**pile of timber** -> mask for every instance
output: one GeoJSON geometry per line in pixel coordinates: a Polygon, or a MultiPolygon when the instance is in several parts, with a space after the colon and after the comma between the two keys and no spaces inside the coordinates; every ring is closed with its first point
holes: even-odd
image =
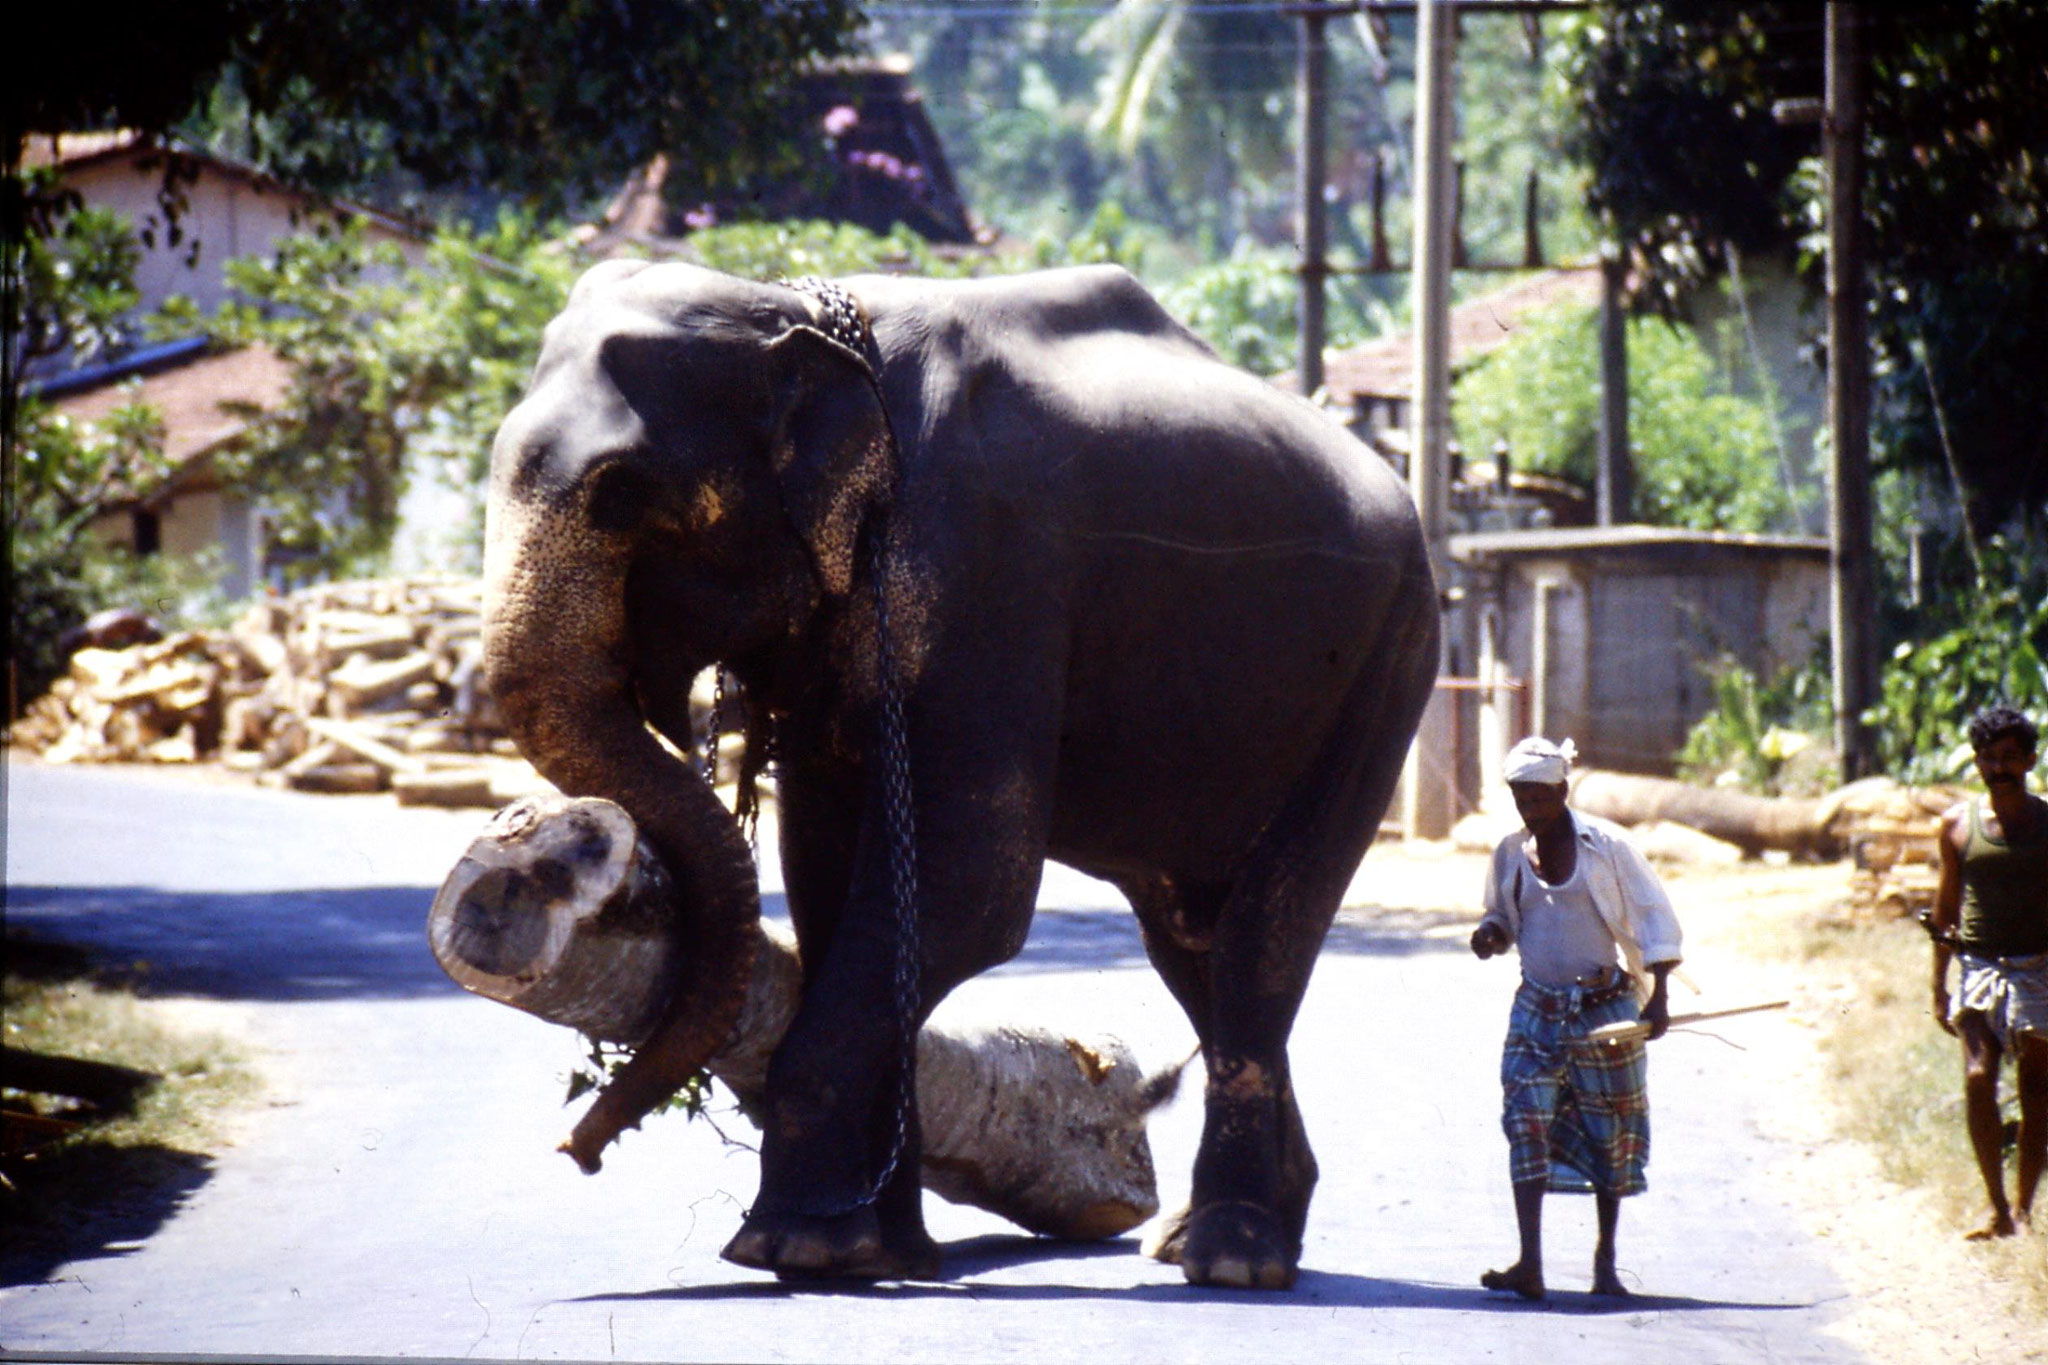
{"type": "Polygon", "coordinates": [[[226,630],[199,630],[124,649],[81,648],[70,659],[70,670],[14,725],[10,740],[52,762],[220,763],[270,785],[315,792],[393,792],[401,803],[493,807],[546,787],[499,726],[481,677],[481,584],[473,578],[423,576],[323,584],[257,602],[226,630]]]}
{"type": "Polygon", "coordinates": [[[1964,794],[1952,786],[1908,786],[1882,776],[1852,783],[1818,798],[1775,798],[1653,777],[1588,770],[1574,774],[1571,798],[1575,807],[1629,826],[1663,821],[1697,830],[1736,846],[1751,857],[1768,850],[1826,859],[1848,858],[1852,866],[1848,899],[1853,909],[1879,914],[1914,915],[1932,905],[1938,866],[1938,841],[1942,814],[1964,794]]]}
{"type": "Polygon", "coordinates": [[[1851,784],[1830,795],[1832,821],[1843,833],[1843,841],[1851,864],[1850,903],[1853,909],[1879,915],[1918,916],[1932,907],[1938,880],[1940,831],[1943,812],[1966,795],[1961,789],[1949,786],[1907,787],[1882,777],[1851,784]]]}

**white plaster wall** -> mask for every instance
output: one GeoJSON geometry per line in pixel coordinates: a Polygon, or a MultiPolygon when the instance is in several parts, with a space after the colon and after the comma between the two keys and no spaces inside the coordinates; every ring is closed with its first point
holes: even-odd
{"type": "MultiPolygon", "coordinates": [[[[202,310],[210,311],[229,298],[222,270],[227,261],[242,256],[271,254],[278,239],[310,228],[324,212],[309,213],[301,196],[263,187],[235,174],[203,171],[196,182],[186,187],[187,205],[179,220],[180,241],[172,246],[156,196],[162,182],[162,168],[144,166],[139,158],[116,158],[68,171],[66,181],[88,204],[125,214],[138,233],[154,232],[154,245],[142,246],[135,277],[142,311],[153,311],[174,293],[192,298],[202,310]]],[[[369,230],[374,239],[398,242],[410,261],[417,261],[425,248],[414,239],[372,223],[369,230]]]]}

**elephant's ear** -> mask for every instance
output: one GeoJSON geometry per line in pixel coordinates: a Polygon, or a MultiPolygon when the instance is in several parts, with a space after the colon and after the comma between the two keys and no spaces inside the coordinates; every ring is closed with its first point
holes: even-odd
{"type": "Polygon", "coordinates": [[[810,552],[827,592],[839,597],[852,587],[856,540],[866,511],[886,499],[893,467],[892,435],[873,374],[859,356],[816,330],[797,326],[769,346],[774,389],[770,457],[786,510],[810,552]]]}

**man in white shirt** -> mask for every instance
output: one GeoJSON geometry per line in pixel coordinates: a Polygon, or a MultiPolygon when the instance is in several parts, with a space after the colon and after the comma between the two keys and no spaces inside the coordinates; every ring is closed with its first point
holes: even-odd
{"type": "Polygon", "coordinates": [[[1540,1233],[1545,1191],[1593,1189],[1599,1222],[1591,1291],[1598,1295],[1627,1295],[1615,1269],[1615,1234],[1621,1198],[1642,1192],[1650,1139],[1644,1041],[1593,1042],[1588,1035],[1605,1025],[1642,1019],[1655,1039],[1669,1027],[1667,976],[1680,960],[1681,933],[1668,899],[1642,855],[1609,823],[1570,811],[1565,800],[1573,744],[1531,737],[1511,749],[1503,771],[1525,828],[1504,838],[1495,849],[1484,896],[1485,913],[1470,942],[1482,960],[1518,946],[1522,969],[1502,1058],[1503,1126],[1508,1138],[1521,1256],[1508,1270],[1484,1272],[1482,1285],[1537,1300],[1545,1296],[1540,1233]]]}

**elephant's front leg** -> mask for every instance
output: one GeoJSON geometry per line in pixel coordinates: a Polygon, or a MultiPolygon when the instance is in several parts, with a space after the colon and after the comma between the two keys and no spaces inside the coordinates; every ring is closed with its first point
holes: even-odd
{"type": "Polygon", "coordinates": [[[916,920],[906,944],[877,799],[865,791],[858,820],[836,820],[830,782],[808,782],[800,760],[785,758],[782,811],[784,872],[807,972],[804,1003],[771,1064],[766,1084],[761,1185],[755,1204],[724,1254],[728,1259],[789,1277],[930,1278],[940,1272],[939,1255],[922,1222],[919,1126],[910,1072],[916,1028],[953,986],[1015,954],[1027,934],[1044,844],[1042,756],[985,746],[980,735],[963,743],[929,720],[925,743],[916,744],[916,920]],[[917,971],[907,999],[899,984],[899,956],[907,947],[917,971]]]}
{"type": "Polygon", "coordinates": [[[806,807],[802,782],[785,782],[785,873],[807,969],[804,1003],[772,1060],[765,1086],[760,1190],[741,1229],[724,1251],[726,1259],[787,1277],[932,1278],[939,1272],[939,1256],[922,1223],[913,1053],[907,1045],[928,1009],[916,935],[904,936],[878,829],[848,838],[842,822],[819,819],[806,807]]]}

